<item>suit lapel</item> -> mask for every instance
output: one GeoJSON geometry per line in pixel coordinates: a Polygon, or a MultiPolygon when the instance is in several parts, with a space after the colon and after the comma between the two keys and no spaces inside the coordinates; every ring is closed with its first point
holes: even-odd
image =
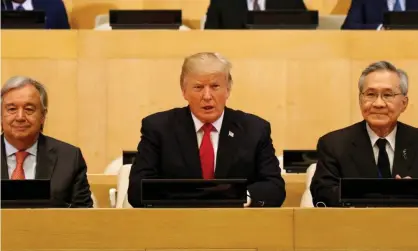
{"type": "Polygon", "coordinates": [[[217,152],[216,163],[215,178],[226,178],[229,170],[233,163],[237,155],[239,147],[240,140],[243,137],[242,128],[238,123],[234,116],[235,112],[228,108],[225,108],[225,111],[220,133],[217,152]]]}
{"type": "Polygon", "coordinates": [[[411,138],[412,133],[408,133],[408,128],[402,123],[398,122],[396,137],[395,148],[393,168],[392,174],[394,178],[398,173],[402,177],[407,176],[409,170],[412,166],[413,161],[415,156],[414,157],[415,150],[414,146],[416,139],[411,138]]]}
{"type": "Polygon", "coordinates": [[[1,137],[1,179],[9,179],[8,168],[6,157],[5,148],[4,140],[4,136],[2,134],[1,137]]]}
{"type": "Polygon", "coordinates": [[[35,179],[51,179],[52,174],[55,167],[56,162],[57,158],[55,150],[48,142],[47,138],[43,135],[41,133],[38,139],[38,144],[37,159],[35,179]]]}
{"type": "Polygon", "coordinates": [[[200,163],[199,150],[196,131],[191,114],[190,108],[186,107],[181,109],[176,116],[177,120],[175,126],[176,136],[184,161],[186,165],[187,170],[192,177],[202,177],[201,165],[200,163]]]}
{"type": "Polygon", "coordinates": [[[352,148],[351,157],[355,164],[361,177],[370,178],[375,178],[379,177],[378,170],[374,156],[374,154],[371,143],[369,135],[367,133],[366,126],[366,122],[364,121],[356,125],[352,135],[353,139],[352,144],[352,148]]]}

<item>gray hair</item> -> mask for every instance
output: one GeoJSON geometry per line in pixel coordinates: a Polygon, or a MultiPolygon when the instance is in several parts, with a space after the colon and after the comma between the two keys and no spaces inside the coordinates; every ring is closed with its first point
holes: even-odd
{"type": "Polygon", "coordinates": [[[1,95],[2,101],[3,103],[3,96],[8,92],[14,89],[17,89],[29,84],[30,85],[34,86],[38,91],[40,95],[40,100],[42,107],[42,112],[44,115],[47,111],[48,105],[48,96],[45,87],[40,83],[28,77],[22,76],[15,76],[6,81],[4,85],[1,90],[1,95]]]}
{"type": "Polygon", "coordinates": [[[231,63],[224,57],[220,54],[215,52],[203,52],[195,54],[186,57],[183,63],[180,78],[180,84],[183,89],[184,85],[184,80],[186,75],[190,73],[210,73],[217,72],[215,73],[221,72],[225,73],[228,78],[228,87],[230,88],[233,82],[232,77],[230,72],[232,67],[231,63]],[[207,67],[207,64],[211,64],[210,68],[207,67]]]}
{"type": "Polygon", "coordinates": [[[401,93],[405,96],[407,96],[408,92],[408,76],[406,72],[401,69],[397,68],[392,64],[386,61],[381,61],[370,64],[364,71],[363,71],[360,77],[358,84],[360,94],[363,90],[363,88],[366,76],[373,72],[379,71],[383,71],[396,72],[400,79],[400,85],[401,93]]]}

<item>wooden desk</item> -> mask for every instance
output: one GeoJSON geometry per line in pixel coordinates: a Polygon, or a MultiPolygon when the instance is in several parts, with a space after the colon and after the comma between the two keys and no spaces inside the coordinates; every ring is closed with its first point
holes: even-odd
{"type": "Polygon", "coordinates": [[[330,251],[351,250],[408,251],[418,250],[418,208],[410,209],[375,209],[369,208],[367,209],[295,209],[294,219],[295,239],[295,250],[300,251],[330,251]]]}
{"type": "Polygon", "coordinates": [[[276,251],[293,251],[293,209],[149,209],[74,209],[52,210],[1,210],[2,225],[1,238],[1,251],[18,251],[29,250],[33,251],[58,250],[86,251],[91,250],[99,251],[152,250],[207,250],[211,249],[276,251]]]}
{"type": "MultiPolygon", "coordinates": [[[[110,207],[109,194],[109,189],[113,188],[117,188],[117,175],[88,174],[88,178],[91,189],[98,202],[98,207],[102,208],[106,208],[110,207]]],[[[283,174],[286,184],[286,188],[287,196],[285,201],[282,207],[299,207],[302,196],[306,186],[305,184],[306,176],[305,174],[283,174]]]]}

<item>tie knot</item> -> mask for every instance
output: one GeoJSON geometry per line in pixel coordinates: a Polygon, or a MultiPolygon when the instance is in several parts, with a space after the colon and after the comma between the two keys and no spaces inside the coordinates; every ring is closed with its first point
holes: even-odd
{"type": "Polygon", "coordinates": [[[214,128],[212,124],[211,123],[207,123],[202,126],[202,131],[203,129],[204,133],[210,133],[213,129],[214,128]]]}
{"type": "Polygon", "coordinates": [[[376,143],[378,146],[380,151],[381,150],[385,150],[386,148],[387,140],[384,138],[379,138],[376,143]]]}
{"type": "Polygon", "coordinates": [[[29,153],[25,151],[19,151],[15,153],[16,158],[16,162],[19,164],[22,164],[27,156],[29,155],[29,153]]]}
{"type": "Polygon", "coordinates": [[[20,11],[24,11],[26,9],[22,6],[24,5],[21,5],[17,6],[16,10],[20,11]]]}

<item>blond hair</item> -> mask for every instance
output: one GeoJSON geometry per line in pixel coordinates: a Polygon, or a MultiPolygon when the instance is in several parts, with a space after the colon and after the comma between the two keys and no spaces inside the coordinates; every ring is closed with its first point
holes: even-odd
{"type": "Polygon", "coordinates": [[[186,57],[183,63],[180,78],[180,84],[183,89],[184,85],[184,81],[186,76],[191,73],[210,73],[208,74],[215,73],[224,73],[228,78],[228,87],[230,88],[232,84],[232,77],[230,71],[232,67],[231,63],[224,57],[220,54],[215,52],[203,52],[197,53],[186,57]]]}

